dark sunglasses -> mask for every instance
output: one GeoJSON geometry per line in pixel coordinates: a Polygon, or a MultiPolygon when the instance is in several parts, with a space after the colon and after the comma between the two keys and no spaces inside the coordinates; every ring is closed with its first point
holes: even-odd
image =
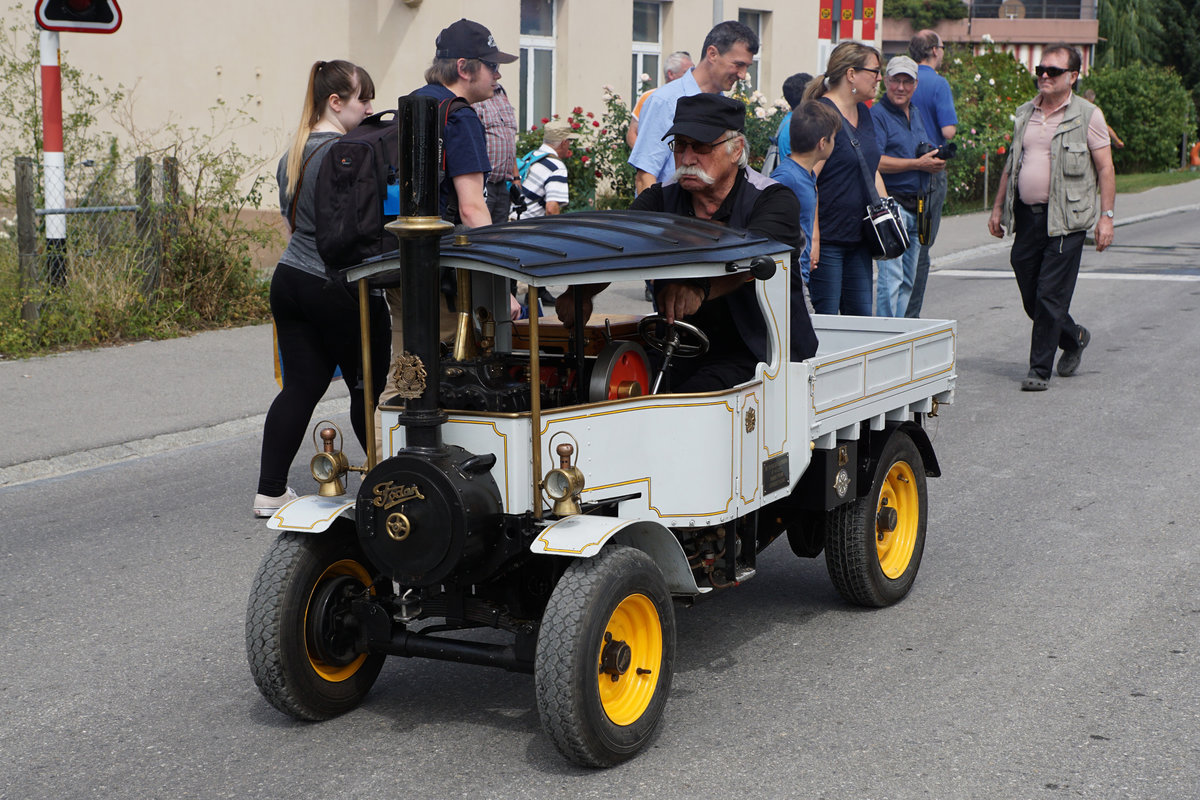
{"type": "Polygon", "coordinates": [[[857,67],[853,67],[857,71],[865,71],[870,72],[878,76],[881,74],[881,69],[875,68],[857,67]]]}
{"type": "Polygon", "coordinates": [[[1050,66],[1045,66],[1037,65],[1034,71],[1038,78],[1040,78],[1047,75],[1052,78],[1056,78],[1069,71],[1068,69],[1050,66]]]}
{"type": "Polygon", "coordinates": [[[712,143],[702,143],[689,140],[683,140],[675,138],[667,144],[672,153],[683,153],[689,148],[698,155],[707,155],[711,153],[716,146],[736,138],[736,135],[724,138],[712,143]]]}
{"type": "Polygon", "coordinates": [[[480,62],[494,74],[499,73],[499,65],[498,63],[480,59],[480,62]]]}

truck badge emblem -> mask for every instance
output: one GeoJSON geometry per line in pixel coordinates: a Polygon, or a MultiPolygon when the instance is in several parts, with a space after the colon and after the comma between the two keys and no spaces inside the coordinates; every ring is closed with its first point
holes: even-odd
{"type": "Polygon", "coordinates": [[[392,373],[393,379],[399,391],[398,396],[407,399],[415,399],[420,397],[426,389],[427,370],[419,356],[405,352],[394,358],[392,373]]]}

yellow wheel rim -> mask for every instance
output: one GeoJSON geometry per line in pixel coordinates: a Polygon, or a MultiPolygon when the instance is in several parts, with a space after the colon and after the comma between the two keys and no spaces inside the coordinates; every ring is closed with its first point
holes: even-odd
{"type": "Polygon", "coordinates": [[[324,680],[332,682],[341,682],[353,676],[358,670],[367,658],[366,654],[362,654],[346,665],[332,665],[322,661],[307,636],[308,627],[307,623],[308,611],[311,606],[314,595],[323,582],[336,576],[351,576],[360,581],[363,586],[372,586],[372,581],[370,576],[362,565],[351,559],[344,559],[329,565],[314,584],[306,604],[304,626],[307,653],[312,668],[324,680]]]}
{"type": "Polygon", "coordinates": [[[903,575],[910,565],[916,544],[919,524],[920,504],[914,473],[908,463],[900,461],[892,465],[883,483],[877,508],[876,521],[876,542],[878,559],[883,573],[890,579],[896,579],[903,575]],[[896,526],[889,531],[882,523],[880,513],[886,505],[896,512],[896,526]]]}
{"type": "Polygon", "coordinates": [[[616,725],[626,726],[634,723],[645,713],[654,695],[660,671],[663,652],[662,624],[654,603],[646,595],[634,594],[623,599],[611,616],[605,631],[605,640],[601,642],[601,655],[598,665],[598,688],[602,706],[609,719],[616,725]],[[605,650],[627,647],[628,665],[619,675],[605,669],[605,650]]]}

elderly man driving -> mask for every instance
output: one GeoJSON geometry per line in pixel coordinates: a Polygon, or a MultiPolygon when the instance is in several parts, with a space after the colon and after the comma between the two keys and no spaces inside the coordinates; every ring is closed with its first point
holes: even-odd
{"type": "MultiPolygon", "coordinates": [[[[804,236],[798,225],[799,209],[797,198],[788,188],[747,168],[748,149],[744,131],[745,110],[742,102],[716,94],[703,93],[678,99],[673,125],[663,138],[670,137],[676,172],[666,184],[653,184],[636,198],[629,210],[662,211],[707,220],[760,234],[791,247],[791,360],[802,360],[816,354],[817,338],[803,300],[803,283],[798,263],[804,236]]],[[[656,306],[669,322],[681,319],[697,326],[711,338],[710,350],[704,357],[672,362],[669,373],[670,391],[695,392],[724,389],[752,378],[756,363],[770,361],[768,329],[757,303],[751,275],[741,273],[710,279],[655,282],[656,306]]],[[[594,285],[569,288],[555,303],[559,319],[568,326],[574,324],[574,292],[584,295],[584,314],[591,316],[591,298],[605,287],[594,285]]]]}

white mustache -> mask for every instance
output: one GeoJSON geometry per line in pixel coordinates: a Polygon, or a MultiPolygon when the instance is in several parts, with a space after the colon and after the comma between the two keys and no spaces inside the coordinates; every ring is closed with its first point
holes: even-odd
{"type": "Polygon", "coordinates": [[[707,185],[712,186],[715,182],[715,178],[698,166],[685,166],[677,167],[672,177],[673,182],[678,182],[683,176],[689,176],[697,178],[707,185]]]}

